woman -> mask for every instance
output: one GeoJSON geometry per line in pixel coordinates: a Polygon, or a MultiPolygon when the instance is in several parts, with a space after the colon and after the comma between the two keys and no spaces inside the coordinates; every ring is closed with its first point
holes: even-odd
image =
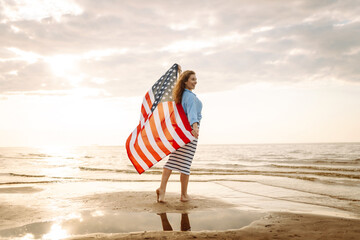
{"type": "MultiPolygon", "coordinates": [[[[179,78],[173,90],[173,98],[176,103],[181,103],[187,117],[192,128],[191,132],[196,139],[171,153],[167,162],[163,168],[161,183],[160,187],[156,190],[157,196],[157,202],[164,203],[167,182],[173,170],[180,171],[181,193],[180,201],[185,202],[189,201],[190,199],[187,193],[187,189],[190,172],[190,168],[197,145],[197,139],[199,135],[199,128],[201,117],[202,104],[201,102],[192,91],[195,87],[197,83],[197,79],[194,71],[188,70],[180,74],[179,78]]],[[[179,65],[179,73],[181,69],[179,65]]]]}

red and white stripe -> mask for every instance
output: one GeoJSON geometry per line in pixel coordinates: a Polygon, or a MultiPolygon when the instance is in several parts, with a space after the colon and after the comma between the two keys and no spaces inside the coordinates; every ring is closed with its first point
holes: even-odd
{"type": "Polygon", "coordinates": [[[141,126],[143,126],[145,122],[151,113],[151,108],[154,101],[154,95],[152,89],[150,89],[146,94],[143,100],[143,102],[141,108],[140,120],[141,126]]]}
{"type": "Polygon", "coordinates": [[[191,127],[186,116],[181,104],[175,104],[175,102],[160,102],[152,113],[150,110],[154,101],[154,96],[151,89],[145,96],[141,109],[141,115],[139,124],[126,141],[126,147],[129,158],[135,167],[139,174],[148,169],[175,150],[183,146],[187,143],[195,139],[191,132],[191,127]]]}

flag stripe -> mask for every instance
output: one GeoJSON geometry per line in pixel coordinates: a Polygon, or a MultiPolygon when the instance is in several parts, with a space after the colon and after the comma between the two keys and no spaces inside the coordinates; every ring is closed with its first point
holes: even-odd
{"type": "Polygon", "coordinates": [[[145,99],[144,98],[143,105],[146,112],[146,116],[148,116],[151,112],[151,111],[145,99]]]}
{"type": "Polygon", "coordinates": [[[151,112],[150,108],[146,99],[144,97],[143,101],[142,105],[143,105],[146,111],[146,116],[148,116],[151,112]]]}
{"type": "Polygon", "coordinates": [[[136,146],[138,146],[134,144],[137,132],[139,132],[136,130],[138,129],[140,125],[138,125],[137,129],[133,132],[131,136],[131,139],[129,144],[130,146],[130,150],[135,159],[144,171],[148,169],[149,168],[147,164],[142,160],[141,160],[142,158],[140,157],[135,149],[136,146]]]}
{"type": "MultiPolygon", "coordinates": [[[[143,162],[143,163],[147,165],[147,168],[145,167],[146,169],[150,167],[153,165],[151,162],[145,155],[140,148],[138,142],[138,138],[140,130],[140,124],[137,129],[137,133],[136,135],[134,144],[134,148],[136,152],[139,157],[139,159],[139,163],[143,162]],[[140,161],[140,160],[144,160],[142,161],[140,161]]],[[[135,158],[137,158],[136,155],[135,158]]]]}
{"type": "Polygon", "coordinates": [[[146,101],[148,105],[149,109],[151,109],[152,105],[152,104],[149,94],[149,90],[145,96],[146,101]]]}
{"type": "Polygon", "coordinates": [[[150,143],[152,147],[160,157],[160,159],[158,159],[158,161],[166,156],[166,152],[165,154],[160,148],[155,140],[150,127],[150,124],[146,124],[145,127],[145,134],[148,138],[149,142],[150,143]]]}
{"type": "Polygon", "coordinates": [[[154,103],[155,99],[154,98],[154,94],[151,88],[149,91],[149,95],[152,105],[154,103]]]}
{"type": "MultiPolygon", "coordinates": [[[[192,141],[196,138],[191,134],[191,129],[192,130],[190,126],[190,131],[188,131],[184,125],[184,124],[179,111],[180,111],[178,107],[180,107],[174,103],[176,102],[173,102],[174,109],[176,121],[177,122],[179,127],[181,128],[182,132],[184,132],[188,139],[190,139],[190,141],[192,141]]],[[[185,115],[185,113],[183,110],[183,114],[185,115]]],[[[181,108],[182,110],[182,106],[180,104],[181,108]]],[[[187,118],[186,121],[188,122],[187,118]]]]}
{"type": "Polygon", "coordinates": [[[153,114],[150,118],[149,121],[152,133],[155,140],[160,149],[167,155],[168,155],[172,152],[163,144],[166,142],[161,141],[162,139],[159,134],[157,130],[159,128],[156,126],[155,119],[155,112],[157,112],[157,110],[155,110],[153,114]]]}
{"type": "Polygon", "coordinates": [[[166,121],[164,113],[163,104],[162,102],[161,104],[159,104],[157,108],[159,113],[161,126],[164,133],[166,137],[166,138],[173,147],[174,149],[175,150],[179,148],[181,148],[180,147],[173,137],[171,135],[166,125],[166,121]]]}
{"type": "Polygon", "coordinates": [[[178,110],[179,114],[179,115],[181,118],[182,122],[184,125],[186,129],[187,130],[191,132],[192,130],[192,129],[188,120],[184,111],[184,109],[183,109],[181,104],[179,103],[175,104],[177,105],[176,109],[178,110]]]}
{"type": "Polygon", "coordinates": [[[130,147],[130,140],[133,134],[131,134],[128,138],[126,142],[126,147],[128,156],[131,161],[136,169],[140,174],[145,171],[140,165],[134,157],[131,152],[130,147]]]}
{"type": "Polygon", "coordinates": [[[168,108],[169,110],[171,123],[178,136],[180,137],[185,144],[191,141],[190,140],[186,135],[185,135],[183,131],[178,125],[176,119],[176,113],[173,106],[173,102],[168,102],[168,108]]]}
{"type": "Polygon", "coordinates": [[[157,161],[154,157],[148,150],[144,143],[142,133],[144,130],[145,129],[141,129],[140,134],[139,132],[137,139],[138,137],[138,144],[142,152],[147,158],[148,159],[149,159],[151,163],[150,165],[148,164],[149,167],[153,166],[153,165],[158,162],[157,161]]]}
{"type": "MultiPolygon", "coordinates": [[[[158,160],[162,159],[161,158],[158,154],[153,148],[149,141],[145,128],[143,128],[140,134],[143,141],[144,145],[148,151],[151,155],[155,162],[152,161],[154,165],[158,160]]],[[[150,160],[152,159],[148,157],[150,160]]]]}
{"type": "Polygon", "coordinates": [[[159,114],[159,105],[160,107],[162,103],[159,103],[158,106],[154,112],[153,117],[154,115],[154,122],[156,126],[157,130],[158,133],[161,141],[168,150],[168,151],[172,152],[175,151],[175,150],[166,137],[164,132],[162,128],[161,122],[159,114]]]}
{"type": "Polygon", "coordinates": [[[172,124],[171,119],[171,115],[169,111],[170,111],[169,106],[169,102],[165,102],[163,105],[163,108],[165,117],[165,121],[167,128],[169,131],[169,132],[173,138],[179,146],[185,145],[184,141],[182,140],[176,131],[173,125],[172,124]]]}
{"type": "Polygon", "coordinates": [[[145,120],[147,118],[147,114],[144,106],[142,103],[141,112],[142,116],[145,120]]]}

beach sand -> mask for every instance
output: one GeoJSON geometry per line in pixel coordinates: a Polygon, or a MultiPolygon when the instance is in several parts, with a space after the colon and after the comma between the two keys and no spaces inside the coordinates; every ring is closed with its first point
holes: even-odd
{"type": "MultiPolygon", "coordinates": [[[[155,191],[129,191],[125,189],[118,191],[109,191],[104,186],[102,192],[89,194],[83,191],[83,194],[74,194],[82,188],[90,189],[86,185],[91,183],[67,184],[50,184],[44,189],[27,186],[1,188],[0,193],[4,196],[18,196],[17,205],[10,202],[4,202],[0,204],[0,231],[26,225],[28,229],[31,224],[49,221],[53,223],[61,216],[71,216],[82,211],[111,212],[143,215],[150,214],[154,215],[162,213],[173,214],[189,214],[191,223],[197,213],[211,210],[214,214],[228,210],[236,212],[239,205],[221,199],[198,194],[192,194],[193,200],[187,203],[179,202],[179,194],[175,192],[168,192],[166,196],[167,203],[157,203],[155,191]],[[55,195],[59,192],[59,188],[63,189],[62,198],[55,195]],[[72,193],[66,194],[64,189],[71,189],[72,193]],[[54,196],[49,198],[49,190],[54,196]],[[23,204],[21,204],[19,197],[23,198],[23,204]],[[27,200],[22,196],[28,196],[27,200]],[[32,197],[35,201],[31,201],[32,197]]],[[[94,233],[72,236],[63,235],[63,239],[255,239],[304,239],[308,240],[315,239],[360,239],[360,219],[325,215],[285,211],[269,211],[249,209],[249,211],[243,211],[244,216],[250,216],[262,213],[261,217],[255,217],[239,229],[190,231],[180,231],[176,228],[172,231],[133,231],[121,233],[94,233]]],[[[126,221],[132,221],[131,225],[137,223],[130,219],[124,219],[123,223],[119,222],[118,225],[126,225],[126,221]]],[[[82,223],[86,224],[85,214],[82,223]]],[[[111,218],[107,223],[111,227],[111,218]]],[[[202,182],[201,186],[207,186],[202,182]]],[[[98,186],[93,185],[96,189],[98,186]]],[[[210,214],[207,218],[211,218],[210,214]]]]}

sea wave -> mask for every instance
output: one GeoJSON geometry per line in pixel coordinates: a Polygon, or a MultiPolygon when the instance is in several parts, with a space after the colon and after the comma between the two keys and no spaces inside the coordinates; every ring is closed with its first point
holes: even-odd
{"type": "MultiPolygon", "coordinates": [[[[252,195],[270,198],[297,203],[302,203],[316,205],[338,209],[352,212],[355,208],[360,210],[360,206],[356,205],[351,206],[348,204],[341,203],[345,200],[353,203],[358,202],[360,201],[357,199],[352,199],[344,198],[342,199],[336,196],[328,195],[323,195],[325,196],[339,200],[341,201],[336,204],[334,204],[331,200],[330,202],[318,201],[316,199],[312,198],[308,199],[300,198],[296,198],[290,199],[287,197],[276,197],[261,193],[253,193],[255,192],[241,190],[225,184],[220,183],[216,183],[218,184],[228,188],[234,191],[235,191],[252,195]]],[[[315,194],[319,194],[317,193],[312,193],[315,194]]],[[[318,195],[322,195],[324,194],[320,194],[318,195]]]]}
{"type": "MultiPolygon", "coordinates": [[[[15,181],[10,179],[7,181],[1,182],[0,185],[13,184],[34,184],[49,183],[64,182],[95,181],[124,182],[159,182],[162,171],[148,171],[145,175],[159,175],[159,179],[154,179],[148,178],[144,179],[136,172],[132,172],[135,177],[124,179],[121,177],[119,178],[115,175],[108,176],[108,178],[103,178],[95,175],[93,176],[78,176],[74,177],[58,176],[32,175],[28,174],[17,174],[13,173],[10,175],[14,176],[27,178],[31,178],[35,179],[31,181],[27,181],[21,180],[15,181]]],[[[350,179],[346,181],[344,180],[340,181],[333,177],[327,178],[322,178],[318,176],[301,175],[297,174],[279,173],[259,173],[247,172],[238,174],[239,175],[256,175],[270,177],[280,177],[301,180],[315,182],[332,185],[345,184],[349,186],[357,186],[358,182],[350,179]]],[[[214,182],[218,181],[241,182],[257,182],[250,179],[238,179],[230,176],[234,176],[235,175],[212,173],[194,172],[196,173],[192,173],[193,177],[191,181],[196,182],[214,182]],[[206,178],[195,178],[200,175],[204,175],[209,176],[206,178]]],[[[169,180],[171,183],[172,181],[176,182],[179,180],[169,180]]],[[[175,174],[179,174],[176,171],[175,174]]],[[[258,179],[262,179],[261,177],[258,179]]]]}
{"type": "Polygon", "coordinates": [[[314,163],[320,163],[331,164],[335,164],[350,165],[359,164],[360,160],[360,159],[355,159],[353,160],[342,160],[344,161],[338,160],[315,160],[314,163]]]}
{"type": "Polygon", "coordinates": [[[47,183],[51,183],[62,182],[58,180],[52,180],[54,181],[47,180],[49,181],[21,181],[5,182],[1,182],[0,185],[8,185],[23,184],[34,184],[47,183]]]}
{"type": "MultiPolygon", "coordinates": [[[[286,171],[260,170],[250,170],[228,169],[218,169],[198,168],[194,168],[190,170],[192,175],[269,175],[273,176],[296,175],[302,175],[298,177],[304,178],[304,176],[309,175],[333,177],[341,178],[360,179],[360,174],[351,174],[335,172],[327,171],[329,172],[323,171],[286,171]]],[[[84,171],[104,171],[126,173],[130,174],[133,173],[137,173],[132,170],[118,169],[97,168],[83,167],[78,168],[84,171]]],[[[162,174],[162,169],[153,169],[145,173],[149,174],[162,174]]],[[[349,171],[352,172],[358,172],[356,171],[349,171]]]]}
{"type": "Polygon", "coordinates": [[[9,175],[14,176],[29,177],[46,177],[46,175],[39,175],[25,174],[10,173],[9,174],[9,175]]]}
{"type": "Polygon", "coordinates": [[[343,200],[355,202],[360,202],[360,199],[351,198],[344,196],[340,196],[332,194],[322,192],[322,193],[318,191],[311,191],[311,189],[307,189],[307,190],[296,188],[288,186],[285,186],[277,184],[273,184],[262,182],[258,182],[258,183],[269,186],[277,187],[286,189],[291,190],[307,193],[315,194],[329,197],[334,198],[339,200],[343,200]]]}
{"type": "Polygon", "coordinates": [[[116,169],[100,168],[85,167],[81,167],[80,165],[79,169],[85,171],[104,171],[113,172],[126,173],[130,173],[128,174],[134,173],[134,171],[123,169],[116,169]]]}
{"type": "Polygon", "coordinates": [[[285,165],[273,164],[268,165],[273,167],[280,168],[285,168],[302,169],[320,170],[329,171],[336,171],[353,172],[360,172],[360,168],[341,168],[331,167],[315,166],[297,165],[285,165]]]}
{"type": "Polygon", "coordinates": [[[40,153],[30,153],[26,154],[23,154],[23,156],[26,156],[39,157],[43,158],[48,157],[52,157],[52,155],[40,153]]]}

